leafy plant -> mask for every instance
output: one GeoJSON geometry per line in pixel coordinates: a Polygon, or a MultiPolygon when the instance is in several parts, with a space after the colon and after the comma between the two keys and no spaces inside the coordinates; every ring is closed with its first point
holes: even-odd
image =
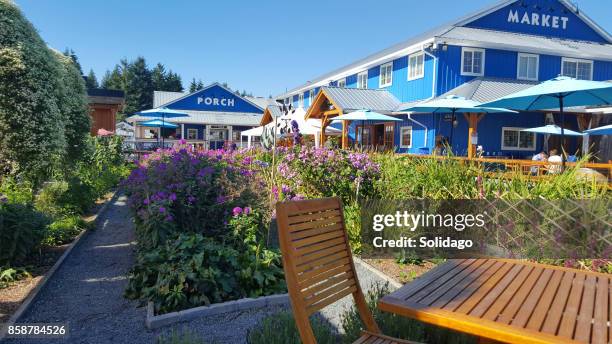
{"type": "Polygon", "coordinates": [[[173,328],[171,332],[165,334],[161,334],[157,339],[157,344],[203,344],[206,342],[200,338],[190,330],[187,327],[179,331],[173,328]]]}
{"type": "Polygon", "coordinates": [[[31,275],[23,268],[0,267],[0,289],[7,288],[12,283],[25,278],[31,277],[31,275]]]}
{"type": "Polygon", "coordinates": [[[86,223],[81,217],[72,215],[55,221],[49,225],[43,243],[49,245],[62,245],[70,242],[87,227],[86,223]]]}
{"type": "Polygon", "coordinates": [[[41,243],[45,235],[45,231],[49,221],[47,217],[35,210],[32,206],[15,203],[0,203],[0,265],[13,264],[21,261],[31,254],[41,243]]]}
{"type": "MultiPolygon", "coordinates": [[[[248,343],[253,344],[300,344],[301,340],[292,313],[288,312],[280,312],[280,313],[272,315],[264,319],[259,326],[249,331],[248,338],[248,343]]],[[[317,343],[326,344],[326,343],[333,344],[338,342],[338,336],[328,323],[325,322],[321,317],[313,316],[310,321],[317,343]]]]}
{"type": "Polygon", "coordinates": [[[37,209],[54,217],[59,217],[67,215],[84,214],[92,205],[96,198],[93,189],[77,177],[72,177],[67,181],[57,181],[51,182],[44,186],[40,193],[36,196],[36,205],[37,209]]]}

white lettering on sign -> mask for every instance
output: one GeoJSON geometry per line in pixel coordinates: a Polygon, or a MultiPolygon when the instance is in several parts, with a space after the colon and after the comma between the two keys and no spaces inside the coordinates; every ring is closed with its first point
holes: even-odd
{"type": "Polygon", "coordinates": [[[205,97],[198,97],[197,100],[197,104],[201,104],[217,106],[230,107],[234,107],[235,103],[235,99],[231,98],[227,98],[205,97]]]}
{"type": "Polygon", "coordinates": [[[562,28],[560,29],[566,30],[569,19],[568,17],[558,16],[553,16],[544,14],[534,13],[529,14],[528,12],[524,12],[522,16],[520,16],[518,10],[510,10],[508,15],[507,22],[512,23],[530,25],[534,26],[549,27],[556,29],[562,28]]]}

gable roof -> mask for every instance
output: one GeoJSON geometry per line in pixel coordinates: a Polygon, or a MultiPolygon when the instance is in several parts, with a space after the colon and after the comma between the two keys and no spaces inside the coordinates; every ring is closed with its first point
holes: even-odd
{"type": "MultiPolygon", "coordinates": [[[[282,99],[294,94],[303,92],[310,89],[323,86],[328,86],[331,81],[335,81],[385,63],[417,51],[434,42],[436,38],[443,37],[452,30],[466,25],[487,15],[513,3],[521,0],[502,0],[490,6],[434,28],[422,34],[418,35],[361,59],[355,62],[334,70],[276,96],[275,99],[282,99]]],[[[612,36],[605,30],[585,14],[567,0],[556,0],[573,12],[589,26],[612,45],[612,36]]],[[[531,38],[539,36],[530,35],[531,38]]],[[[488,33],[493,30],[487,30],[488,33]]]]}
{"type": "Polygon", "coordinates": [[[487,77],[477,77],[453,89],[436,98],[445,98],[450,95],[454,95],[459,96],[482,103],[491,101],[522,90],[529,88],[538,84],[538,81],[531,81],[511,79],[487,77]]]}
{"type": "Polygon", "coordinates": [[[367,109],[378,112],[387,113],[391,113],[400,103],[398,99],[386,90],[378,89],[364,89],[354,88],[332,87],[322,87],[321,90],[332,101],[345,112],[355,111],[363,109],[367,109]]]}
{"type": "Polygon", "coordinates": [[[226,91],[234,96],[243,100],[249,104],[263,111],[265,108],[256,103],[252,101],[252,96],[250,100],[249,97],[244,97],[237,94],[233,91],[217,82],[215,82],[201,89],[191,93],[183,93],[183,95],[170,101],[160,105],[166,107],[187,98],[199,93],[202,93],[209,89],[213,87],[218,87],[226,91]]]}

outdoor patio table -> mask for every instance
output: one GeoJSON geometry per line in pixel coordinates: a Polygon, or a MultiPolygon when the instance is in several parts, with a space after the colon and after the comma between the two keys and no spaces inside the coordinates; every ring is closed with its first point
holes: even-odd
{"type": "Polygon", "coordinates": [[[478,336],[484,341],[491,340],[512,343],[608,343],[612,338],[610,323],[612,317],[610,275],[510,259],[455,259],[446,262],[431,270],[419,278],[381,299],[378,306],[381,310],[416,319],[425,322],[478,336]]]}

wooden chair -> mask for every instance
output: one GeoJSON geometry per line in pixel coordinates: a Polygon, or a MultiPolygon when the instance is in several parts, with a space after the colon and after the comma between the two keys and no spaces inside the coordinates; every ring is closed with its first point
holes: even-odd
{"type": "Polygon", "coordinates": [[[296,323],[303,343],[310,344],[316,343],[309,319],[310,315],[352,293],[358,311],[366,329],[356,343],[413,343],[382,335],[368,307],[358,281],[345,228],[341,201],[337,198],[319,199],[277,203],[276,209],[279,237],[286,280],[296,323]]]}

